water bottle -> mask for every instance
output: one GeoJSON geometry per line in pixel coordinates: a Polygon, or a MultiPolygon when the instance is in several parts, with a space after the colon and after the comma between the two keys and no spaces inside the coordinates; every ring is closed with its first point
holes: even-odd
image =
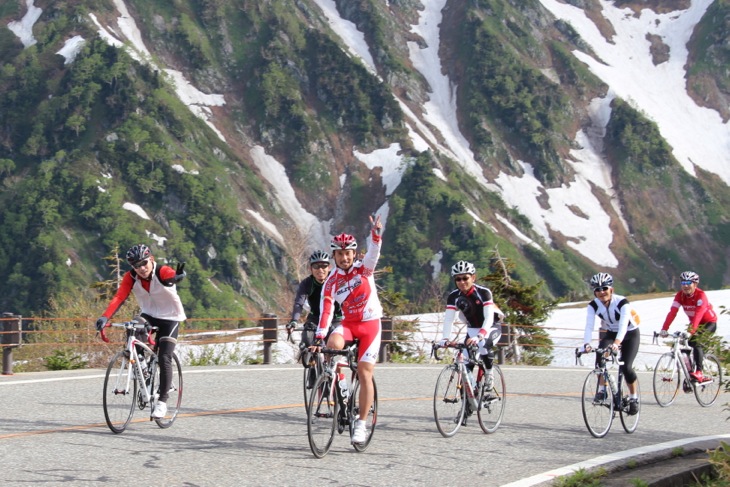
{"type": "Polygon", "coordinates": [[[346,400],[349,396],[349,390],[347,381],[344,373],[340,373],[339,375],[338,373],[339,384],[338,382],[342,397],[346,400]]]}
{"type": "Polygon", "coordinates": [[[467,374],[472,391],[475,388],[476,382],[472,371],[467,371],[467,374]]]}
{"type": "Polygon", "coordinates": [[[693,372],[693,368],[692,368],[689,356],[690,355],[686,353],[682,353],[683,358],[686,368],[689,373],[693,372]]]}

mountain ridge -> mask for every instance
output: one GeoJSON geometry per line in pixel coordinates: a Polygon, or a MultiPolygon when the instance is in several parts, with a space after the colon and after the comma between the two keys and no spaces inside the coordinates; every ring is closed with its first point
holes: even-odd
{"type": "MultiPolygon", "coordinates": [[[[712,259],[727,255],[729,192],[721,178],[700,168],[695,177],[684,174],[654,122],[643,115],[635,100],[625,104],[576,54],[593,51],[573,25],[548,11],[558,2],[446,1],[337,2],[326,0],[258,4],[245,1],[238,10],[218,0],[176,1],[177,11],[159,1],[69,1],[62,7],[38,0],[42,12],[31,29],[37,43],[20,48],[14,34],[0,34],[0,47],[9,46],[2,59],[5,115],[0,150],[4,188],[1,196],[6,202],[18,197],[12,182],[41,177],[44,165],[61,179],[64,165],[86,168],[78,174],[115,174],[112,185],[153,216],[143,232],[133,217],[104,206],[123,223],[108,237],[89,181],[83,184],[85,194],[31,238],[33,251],[24,256],[18,249],[0,253],[0,262],[19,283],[38,275],[39,257],[48,280],[39,299],[29,300],[29,283],[5,293],[4,305],[32,312],[42,310],[44,300],[77,282],[104,277],[100,257],[116,245],[164,234],[155,251],[174,259],[192,259],[200,277],[187,290],[195,314],[208,315],[214,302],[218,312],[286,310],[291,283],[305,274],[302,263],[314,247],[326,247],[328,234],[346,231],[364,239],[368,214],[380,212],[386,220],[384,264],[394,270],[381,281],[391,291],[405,293],[415,306],[427,306],[425,289],[446,288],[450,261],[465,257],[486,270],[493,248],[517,262],[517,278],[546,280],[546,296],[574,297],[586,294],[585,280],[594,270],[609,270],[631,290],[666,289],[685,266],[698,270],[710,285],[719,287],[729,278],[727,264],[712,259]],[[50,103],[37,99],[25,122],[19,117],[17,95],[25,90],[15,68],[30,63],[54,75],[41,91],[53,98],[50,103]],[[119,74],[102,73],[100,82],[83,80],[86,108],[63,102],[47,111],[56,99],[79,97],[69,82],[83,67],[133,75],[118,89],[119,74]],[[93,35],[101,32],[114,45],[128,38],[127,52],[147,52],[158,68],[145,67],[99,46],[90,54],[93,35]],[[195,84],[195,96],[212,106],[196,103],[165,86],[156,73],[172,69],[195,84]],[[66,41],[81,33],[87,43],[70,63],[61,65],[52,59],[66,41]],[[408,184],[427,184],[416,212],[393,202],[408,184]],[[54,235],[71,223],[80,241],[89,241],[97,262],[54,235]],[[208,124],[209,133],[181,111],[183,105],[208,124]],[[355,61],[351,52],[372,51],[372,63],[355,61]],[[442,272],[433,279],[433,256],[443,259],[442,272]],[[73,254],[67,270],[54,261],[73,254]],[[121,113],[98,108],[129,105],[121,113]],[[436,48],[435,58],[416,58],[436,48]],[[420,164],[432,168],[416,178],[420,164]],[[68,140],[50,135],[67,132],[68,140]],[[50,240],[54,251],[43,255],[50,240]],[[601,106],[590,108],[605,93],[601,106]],[[337,31],[351,34],[344,42],[337,31]]],[[[700,22],[691,59],[718,59],[706,53],[723,36],[700,22]]],[[[609,9],[645,3],[586,1],[587,17],[616,28],[604,15],[609,9]]],[[[701,1],[713,16],[727,19],[727,3],[701,1]]],[[[647,58],[656,61],[657,49],[671,40],[648,38],[647,58]]],[[[25,209],[8,207],[6,226],[28,217],[25,209]]],[[[4,7],[1,19],[23,19],[24,9],[4,7]]],[[[2,242],[12,250],[19,234],[11,232],[2,242]]],[[[63,204],[60,196],[47,198],[50,207],[63,204]]],[[[698,76],[716,80],[709,68],[698,76]]]]}

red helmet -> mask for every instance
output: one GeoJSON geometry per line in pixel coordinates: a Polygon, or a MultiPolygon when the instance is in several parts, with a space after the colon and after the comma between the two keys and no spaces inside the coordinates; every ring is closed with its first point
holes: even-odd
{"type": "Polygon", "coordinates": [[[343,233],[333,237],[330,244],[330,248],[333,250],[357,249],[357,243],[354,237],[348,234],[343,233]]]}

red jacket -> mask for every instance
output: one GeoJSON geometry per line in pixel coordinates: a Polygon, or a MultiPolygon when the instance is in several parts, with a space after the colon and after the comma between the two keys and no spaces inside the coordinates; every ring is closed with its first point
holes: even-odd
{"type": "Polygon", "coordinates": [[[663,325],[662,330],[667,330],[675,318],[681,306],[690,320],[690,333],[694,334],[697,330],[700,324],[713,323],[717,323],[717,316],[712,307],[704,291],[697,287],[694,293],[690,296],[685,295],[681,290],[676,295],[663,325]]]}

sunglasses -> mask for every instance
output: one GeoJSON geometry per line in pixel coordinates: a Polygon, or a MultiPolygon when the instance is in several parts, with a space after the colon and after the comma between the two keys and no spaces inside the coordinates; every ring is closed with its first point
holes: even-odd
{"type": "Polygon", "coordinates": [[[329,265],[328,263],[321,263],[317,264],[312,264],[312,268],[317,270],[326,269],[330,266],[329,265]]]}
{"type": "Polygon", "coordinates": [[[681,281],[681,285],[684,286],[688,286],[693,284],[695,282],[691,281],[681,281]]]}
{"type": "Polygon", "coordinates": [[[609,290],[610,288],[610,286],[600,286],[602,287],[598,287],[594,288],[594,293],[597,292],[604,292],[609,290]]]}
{"type": "Polygon", "coordinates": [[[467,281],[471,278],[468,276],[465,276],[461,277],[455,277],[454,280],[456,282],[460,282],[467,281]]]}
{"type": "Polygon", "coordinates": [[[149,260],[144,260],[142,261],[137,263],[132,266],[135,270],[136,269],[146,266],[148,264],[149,260]]]}

